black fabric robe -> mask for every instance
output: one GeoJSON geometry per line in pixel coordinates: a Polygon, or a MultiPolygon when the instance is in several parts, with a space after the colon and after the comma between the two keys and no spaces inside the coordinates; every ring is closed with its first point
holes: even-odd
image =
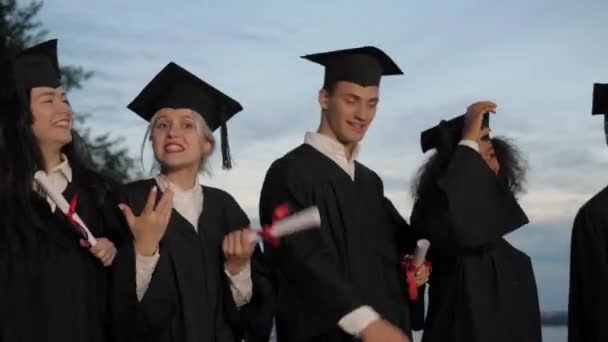
{"type": "Polygon", "coordinates": [[[276,322],[278,342],[321,341],[347,341],[353,339],[340,330],[337,323],[345,315],[363,305],[369,305],[383,317],[398,326],[406,332],[411,334],[409,307],[406,297],[407,287],[405,277],[400,268],[400,258],[405,242],[411,242],[407,237],[409,227],[388,199],[384,196],[382,183],[377,174],[360,163],[356,163],[354,180],[330,159],[309,145],[304,144],[273,163],[267,173],[260,198],[260,216],[262,224],[270,224],[275,207],[286,203],[295,211],[314,205],[319,207],[322,222],[320,230],[307,231],[282,239],[279,248],[265,245],[269,259],[277,273],[278,291],[276,322]]]}
{"type": "Polygon", "coordinates": [[[529,257],[508,243],[503,236],[526,224],[527,217],[513,196],[491,171],[477,152],[468,147],[458,146],[455,151],[445,174],[436,181],[436,187],[420,195],[414,207],[411,219],[412,228],[419,236],[430,239],[431,247],[429,256],[433,264],[433,272],[430,279],[429,306],[423,338],[424,342],[499,341],[541,342],[540,316],[535,278],[529,257]]]}
{"type": "MultiPolygon", "coordinates": [[[[92,255],[89,250],[80,246],[79,241],[82,237],[57,208],[53,214],[46,200],[40,197],[35,200],[34,206],[44,226],[38,227],[24,223],[15,223],[19,229],[28,230],[34,238],[17,248],[2,241],[0,251],[0,342],[24,341],[83,341],[99,342],[107,340],[108,322],[106,296],[108,281],[108,271],[97,258],[92,255]]],[[[79,177],[80,173],[75,171],[73,181],[63,193],[69,203],[76,192],[79,199],[76,211],[97,238],[108,235],[102,224],[102,186],[96,185],[92,175],[85,181],[79,177]]]]}
{"type": "Polygon", "coordinates": [[[568,342],[591,342],[608,341],[608,327],[605,322],[608,314],[608,188],[601,191],[583,206],[579,211],[574,222],[571,244],[570,279],[569,306],[569,325],[568,342]]]}
{"type": "MultiPolygon", "coordinates": [[[[204,199],[202,213],[198,222],[198,234],[190,223],[173,209],[167,230],[160,244],[160,257],[148,288],[141,301],[136,300],[135,251],[132,243],[124,243],[114,264],[112,284],[112,306],[113,335],[116,341],[177,341],[181,342],[226,341],[267,341],[272,323],[272,285],[263,264],[261,252],[257,249],[252,262],[253,296],[251,302],[238,310],[232,298],[227,277],[224,272],[224,260],[221,248],[224,237],[231,231],[249,226],[249,219],[233,198],[223,190],[202,186],[204,199]]],[[[116,204],[123,203],[129,205],[137,216],[143,210],[150,190],[156,184],[153,179],[128,184],[114,197],[115,202],[107,212],[112,225],[118,227],[131,239],[130,230],[116,204]]]]}

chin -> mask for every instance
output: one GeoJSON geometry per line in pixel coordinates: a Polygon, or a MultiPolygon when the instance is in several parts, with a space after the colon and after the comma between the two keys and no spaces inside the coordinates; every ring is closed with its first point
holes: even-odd
{"type": "Polygon", "coordinates": [[[196,164],[196,161],[190,161],[183,159],[185,158],[178,157],[171,156],[167,157],[163,157],[157,161],[162,165],[164,169],[171,170],[179,170],[194,167],[192,166],[196,164]]]}
{"type": "Polygon", "coordinates": [[[69,135],[58,137],[57,137],[54,139],[53,140],[58,144],[64,146],[71,143],[73,141],[72,136],[70,133],[69,135]]]}

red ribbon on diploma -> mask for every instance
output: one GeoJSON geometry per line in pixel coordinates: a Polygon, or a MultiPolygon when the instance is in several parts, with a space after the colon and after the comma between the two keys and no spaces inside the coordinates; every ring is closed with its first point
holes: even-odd
{"type": "Polygon", "coordinates": [[[85,248],[90,248],[91,244],[88,241],[88,235],[79,223],[74,219],[74,215],[75,215],[78,202],[78,196],[79,195],[75,194],[70,202],[70,206],[68,211],[65,215],[69,222],[73,224],[77,230],[83,237],[80,241],[80,245],[85,248]]]}
{"type": "MultiPolygon", "coordinates": [[[[409,299],[412,301],[416,301],[418,296],[418,287],[414,275],[422,266],[418,267],[414,266],[413,259],[406,259],[402,261],[402,268],[406,273],[408,288],[409,299]]],[[[432,267],[431,262],[425,260],[424,265],[431,269],[432,267]]]]}
{"type": "MultiPolygon", "coordinates": [[[[269,243],[274,247],[278,247],[280,243],[280,239],[276,237],[271,233],[272,225],[267,225],[262,228],[261,236],[263,240],[269,243]]],[[[289,216],[291,211],[287,204],[283,204],[275,208],[272,220],[273,224],[289,216]]]]}

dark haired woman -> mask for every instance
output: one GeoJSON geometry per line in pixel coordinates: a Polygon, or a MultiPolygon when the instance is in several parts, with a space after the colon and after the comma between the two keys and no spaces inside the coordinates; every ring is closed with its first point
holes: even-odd
{"type": "Polygon", "coordinates": [[[422,134],[423,151],[433,148],[437,150],[420,169],[414,191],[416,200],[411,219],[412,228],[421,236],[432,241],[429,256],[433,263],[433,273],[429,282],[429,306],[424,329],[423,341],[457,342],[462,341],[496,342],[505,341],[541,341],[540,317],[535,279],[529,257],[506,241],[504,236],[528,223],[527,217],[516,201],[515,195],[523,189],[525,167],[516,148],[506,140],[489,137],[489,128],[482,129],[483,114],[496,111],[496,105],[490,101],[472,104],[465,115],[440,124],[422,134]]]}
{"type": "Polygon", "coordinates": [[[56,53],[57,40],[51,40],[25,50],[2,65],[0,75],[0,155],[3,161],[0,171],[0,284],[0,341],[106,341],[106,267],[112,263],[116,250],[100,224],[106,182],[87,167],[72,131],[73,114],[60,83],[60,75],[56,53]],[[91,247],[82,242],[87,240],[82,231],[68,219],[42,189],[33,183],[35,173],[40,170],[44,171],[57,191],[61,192],[97,238],[97,243],[91,247]]]}

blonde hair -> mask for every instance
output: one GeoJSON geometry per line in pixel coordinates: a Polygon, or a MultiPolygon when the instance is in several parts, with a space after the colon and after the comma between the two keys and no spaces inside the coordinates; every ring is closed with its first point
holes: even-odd
{"type": "MultiPolygon", "coordinates": [[[[193,119],[195,122],[199,132],[203,138],[208,140],[212,146],[208,153],[201,156],[199,167],[199,172],[210,173],[207,161],[214,151],[216,146],[216,141],[210,128],[201,114],[191,109],[193,119]]],[[[147,142],[152,140],[152,131],[160,112],[163,109],[159,109],[150,120],[142,143],[140,155],[140,161],[142,169],[145,173],[145,169],[143,161],[144,150],[147,142]]],[[[160,167],[155,155],[154,157],[154,162],[150,170],[151,173],[160,167]]]]}

